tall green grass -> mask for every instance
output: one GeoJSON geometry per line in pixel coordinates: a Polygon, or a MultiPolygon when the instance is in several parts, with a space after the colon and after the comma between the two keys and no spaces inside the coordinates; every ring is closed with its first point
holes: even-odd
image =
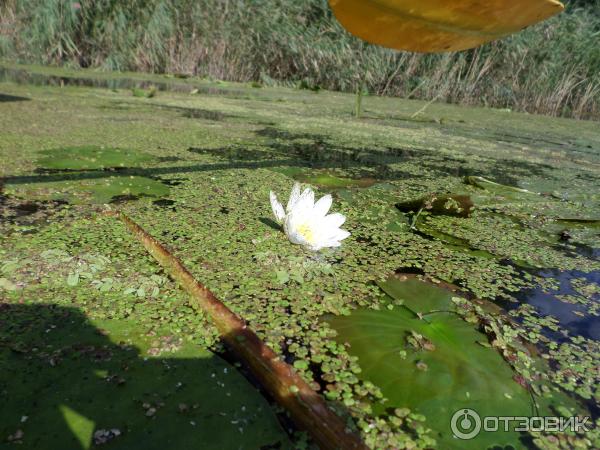
{"type": "Polygon", "coordinates": [[[345,32],[332,15],[325,0],[128,0],[0,0],[0,56],[22,61],[117,70],[184,73],[221,79],[240,81],[258,80],[264,83],[302,84],[353,92],[362,81],[371,93],[451,102],[472,105],[484,105],[559,116],[600,119],[600,0],[573,2],[563,14],[506,39],[464,52],[434,55],[425,55],[393,51],[366,44],[345,32]]]}

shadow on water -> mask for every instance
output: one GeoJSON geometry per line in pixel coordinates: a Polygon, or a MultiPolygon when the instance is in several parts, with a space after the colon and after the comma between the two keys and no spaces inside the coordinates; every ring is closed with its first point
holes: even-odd
{"type": "Polygon", "coordinates": [[[169,199],[160,199],[152,201],[154,202],[152,203],[157,206],[175,211],[176,209],[175,205],[176,201],[169,199]]]}
{"type": "Polygon", "coordinates": [[[331,142],[326,135],[306,133],[294,133],[271,127],[267,127],[256,132],[257,136],[269,139],[267,144],[271,150],[277,153],[297,156],[310,163],[317,166],[321,163],[332,162],[338,163],[340,167],[362,164],[366,166],[376,166],[404,162],[412,158],[431,157],[435,155],[434,151],[423,149],[394,147],[372,148],[361,147],[357,148],[340,145],[331,142]]]}
{"type": "MultiPolygon", "coordinates": [[[[281,160],[275,160],[258,162],[254,161],[232,163],[196,164],[168,167],[146,168],[123,168],[118,171],[120,176],[131,176],[154,177],[162,175],[177,174],[247,168],[261,168],[276,167],[281,165],[294,164],[296,160],[281,160]]],[[[76,171],[34,175],[7,176],[2,179],[5,184],[21,184],[51,182],[62,181],[83,180],[98,179],[109,177],[112,171],[108,170],[88,170],[74,172],[76,171]]]]}
{"type": "Polygon", "coordinates": [[[25,201],[0,194],[0,223],[9,223],[24,226],[32,226],[39,225],[49,220],[51,216],[61,210],[68,202],[57,200],[51,200],[43,201],[39,200],[33,201],[25,201]]]}
{"type": "Polygon", "coordinates": [[[572,244],[576,249],[577,253],[583,256],[593,260],[600,261],[600,248],[594,248],[587,245],[581,244],[572,244]]]}
{"type": "Polygon", "coordinates": [[[269,160],[274,156],[288,156],[283,153],[274,153],[267,150],[259,150],[233,146],[227,147],[208,148],[196,147],[192,147],[188,148],[188,151],[195,154],[204,155],[209,155],[217,158],[221,158],[230,161],[256,161],[256,162],[269,160]]]}
{"type": "Polygon", "coordinates": [[[45,304],[29,305],[2,304],[0,311],[0,439],[24,449],[86,449],[110,442],[110,448],[129,449],[134,448],[157,449],[171,448],[186,449],[206,448],[223,449],[253,448],[258,449],[277,449],[290,448],[289,439],[278,423],[266,400],[229,363],[212,353],[192,344],[183,344],[174,336],[145,338],[153,344],[138,345],[141,333],[123,321],[104,321],[100,325],[91,323],[78,309],[45,304]]]}
{"type": "Polygon", "coordinates": [[[235,116],[218,111],[216,111],[198,108],[184,107],[164,105],[153,105],[154,107],[162,109],[175,111],[180,112],[183,117],[194,119],[200,119],[214,121],[222,121],[228,118],[236,117],[235,116]]]}
{"type": "MultiPolygon", "coordinates": [[[[491,162],[487,171],[493,177],[495,182],[508,185],[518,185],[519,181],[535,176],[544,176],[548,170],[553,170],[552,166],[540,163],[535,163],[519,160],[508,160],[500,159],[491,162]]],[[[419,165],[441,174],[463,178],[467,176],[479,176],[482,172],[481,168],[477,167],[470,167],[470,161],[467,159],[453,158],[442,156],[437,156],[434,161],[425,161],[419,165]]]]}
{"type": "Polygon", "coordinates": [[[327,136],[308,133],[295,133],[268,126],[256,132],[257,136],[267,138],[269,148],[276,153],[300,158],[313,168],[340,168],[345,169],[363,166],[371,169],[370,175],[382,180],[415,178],[414,174],[401,171],[391,166],[413,161],[421,168],[429,169],[429,176],[454,176],[483,175],[503,184],[516,184],[520,177],[529,177],[533,174],[540,175],[553,168],[549,165],[510,159],[489,159],[486,168],[469,166],[472,161],[459,156],[453,157],[429,149],[393,147],[369,148],[364,147],[356,148],[332,143],[327,136]]]}
{"type": "MultiPolygon", "coordinates": [[[[415,174],[402,170],[414,163],[420,167],[426,164],[434,164],[428,176],[450,176],[451,167],[459,167],[464,160],[458,158],[454,159],[427,149],[393,147],[371,148],[354,148],[331,142],[328,136],[308,133],[294,133],[271,127],[266,127],[256,132],[257,136],[267,138],[264,150],[251,149],[239,146],[233,146],[218,148],[204,148],[190,147],[190,152],[202,155],[208,155],[222,160],[211,163],[180,165],[169,167],[155,167],[119,168],[119,175],[126,176],[156,177],[163,175],[236,169],[242,169],[295,167],[305,169],[339,169],[345,171],[344,177],[356,179],[366,179],[382,181],[391,180],[405,180],[415,178],[415,174]]],[[[105,170],[82,170],[70,172],[45,173],[37,175],[6,176],[3,181],[7,184],[21,184],[81,180],[101,179],[111,175],[105,170]]],[[[485,169],[479,168],[477,173],[503,180],[514,166],[510,160],[500,162],[491,160],[488,174],[485,169]]]]}
{"type": "Polygon", "coordinates": [[[31,100],[30,98],[5,94],[0,93],[0,103],[7,102],[30,101],[31,100]]]}
{"type": "Polygon", "coordinates": [[[259,221],[265,225],[277,231],[281,231],[281,226],[276,222],[270,218],[263,217],[259,217],[259,221]]]}

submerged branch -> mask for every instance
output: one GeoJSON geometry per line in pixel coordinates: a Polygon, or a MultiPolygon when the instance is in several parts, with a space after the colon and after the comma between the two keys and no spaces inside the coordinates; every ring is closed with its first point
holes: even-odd
{"type": "Polygon", "coordinates": [[[258,379],[262,386],[290,415],[299,428],[307,430],[321,449],[366,449],[365,445],[356,434],[352,433],[341,418],[329,408],[323,398],[316,392],[286,363],[251,330],[242,319],[237,316],[212,294],[206,287],[199,283],[174,255],[126,215],[122,213],[116,214],[135,235],[153,257],[158,261],[174,280],[178,282],[192,297],[199,307],[210,316],[223,338],[252,373],[258,379]]]}

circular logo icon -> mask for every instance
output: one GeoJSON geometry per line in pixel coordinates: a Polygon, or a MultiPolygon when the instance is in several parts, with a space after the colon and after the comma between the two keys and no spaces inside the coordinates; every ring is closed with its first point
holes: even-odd
{"type": "Polygon", "coordinates": [[[460,409],[454,413],[451,419],[451,429],[455,437],[456,437],[462,440],[468,440],[472,439],[478,435],[481,429],[481,419],[478,413],[471,409],[460,409]]]}

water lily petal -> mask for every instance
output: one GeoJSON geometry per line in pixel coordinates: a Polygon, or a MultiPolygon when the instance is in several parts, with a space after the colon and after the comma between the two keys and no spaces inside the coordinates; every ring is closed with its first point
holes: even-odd
{"type": "Polygon", "coordinates": [[[289,199],[286,209],[286,210],[289,214],[293,209],[298,201],[300,197],[300,190],[301,188],[300,183],[295,182],[293,186],[289,199]]]}
{"type": "Polygon", "coordinates": [[[297,232],[291,232],[288,234],[288,238],[292,243],[300,245],[310,245],[303,237],[302,235],[297,232]]]}
{"type": "Polygon", "coordinates": [[[303,215],[298,213],[297,211],[294,211],[288,214],[287,213],[284,223],[284,231],[288,231],[292,232],[293,231],[297,228],[300,223],[304,221],[303,215]]]}
{"type": "Polygon", "coordinates": [[[324,247],[339,246],[333,243],[339,242],[345,239],[351,235],[348,231],[335,227],[337,228],[319,228],[319,234],[318,239],[315,240],[324,247]]]}
{"type": "Polygon", "coordinates": [[[346,218],[343,214],[337,213],[333,213],[328,215],[323,219],[323,226],[329,228],[338,228],[345,222],[346,218]]]}
{"type": "Polygon", "coordinates": [[[273,213],[277,222],[281,224],[285,218],[285,212],[283,207],[281,203],[279,202],[275,193],[271,191],[270,194],[270,201],[273,213]]]}
{"type": "Polygon", "coordinates": [[[317,201],[314,206],[313,211],[314,216],[323,217],[327,214],[332,204],[332,196],[328,194],[317,201]]]}
{"type": "Polygon", "coordinates": [[[334,236],[335,240],[340,241],[344,240],[345,239],[351,235],[351,233],[347,231],[342,229],[338,229],[334,236]]]}
{"type": "Polygon", "coordinates": [[[294,213],[307,215],[312,213],[312,210],[314,206],[314,193],[311,188],[306,188],[300,195],[292,210],[294,213]]]}
{"type": "Polygon", "coordinates": [[[298,220],[302,218],[295,214],[288,214],[285,219],[284,224],[284,230],[288,238],[292,243],[302,245],[308,246],[310,245],[306,238],[298,232],[297,224],[298,226],[298,220]]]}

